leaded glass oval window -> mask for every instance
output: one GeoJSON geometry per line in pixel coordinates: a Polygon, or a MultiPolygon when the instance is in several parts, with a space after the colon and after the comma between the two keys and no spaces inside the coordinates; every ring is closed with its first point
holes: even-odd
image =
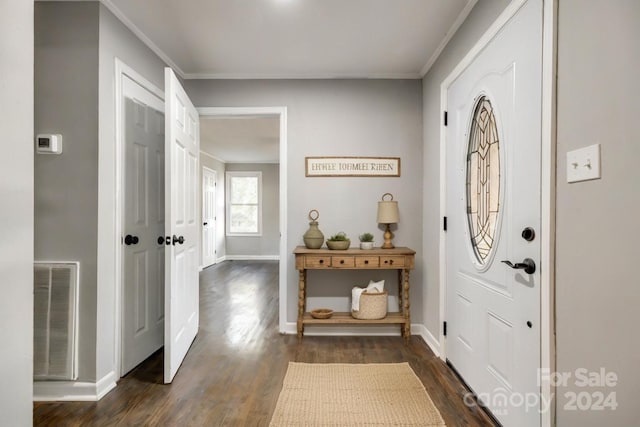
{"type": "Polygon", "coordinates": [[[491,102],[485,95],[478,99],[475,107],[470,128],[468,146],[466,170],[466,177],[467,213],[471,243],[477,259],[480,264],[484,265],[492,251],[496,237],[498,218],[500,210],[500,144],[495,116],[491,102]]]}

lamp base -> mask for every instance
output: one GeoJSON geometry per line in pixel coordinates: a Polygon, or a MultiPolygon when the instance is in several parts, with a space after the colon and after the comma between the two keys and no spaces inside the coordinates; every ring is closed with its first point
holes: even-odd
{"type": "Polygon", "coordinates": [[[383,249],[391,249],[395,248],[395,247],[392,242],[394,235],[391,231],[390,228],[390,224],[386,224],[386,228],[385,232],[383,236],[384,240],[384,242],[381,247],[383,249]]]}

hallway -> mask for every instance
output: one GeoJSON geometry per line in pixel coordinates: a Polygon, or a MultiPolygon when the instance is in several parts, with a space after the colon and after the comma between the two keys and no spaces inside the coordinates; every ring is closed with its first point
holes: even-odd
{"type": "Polygon", "coordinates": [[[162,351],[157,352],[120,381],[115,389],[98,402],[34,403],[34,425],[59,426],[155,425],[176,426],[268,426],[289,361],[316,363],[359,363],[408,362],[425,386],[448,426],[484,426],[493,424],[483,412],[463,405],[463,396],[467,392],[446,365],[431,352],[421,338],[413,336],[409,345],[404,346],[400,337],[322,337],[306,336],[300,344],[294,335],[280,335],[277,328],[278,314],[278,262],[227,261],[208,268],[200,273],[200,327],[198,335],[171,386],[162,385],[162,351]]]}

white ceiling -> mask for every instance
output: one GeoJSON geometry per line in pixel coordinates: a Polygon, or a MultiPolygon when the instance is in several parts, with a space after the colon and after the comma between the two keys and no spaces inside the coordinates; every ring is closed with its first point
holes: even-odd
{"type": "Polygon", "coordinates": [[[244,117],[222,118],[212,118],[204,116],[200,120],[200,134],[201,150],[226,163],[279,163],[279,117],[244,117]]]}
{"type": "Polygon", "coordinates": [[[184,78],[421,78],[478,0],[102,0],[116,15],[184,78]]]}
{"type": "MultiPolygon", "coordinates": [[[[143,41],[184,78],[422,78],[478,0],[100,0],[143,41]]],[[[279,122],[277,118],[201,119],[201,150],[225,162],[278,162],[279,122]]]]}

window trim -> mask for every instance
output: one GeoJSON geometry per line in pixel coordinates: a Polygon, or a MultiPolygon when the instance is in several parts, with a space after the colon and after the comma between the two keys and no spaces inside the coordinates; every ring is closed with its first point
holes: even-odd
{"type": "Polygon", "coordinates": [[[261,237],[263,232],[262,221],[263,201],[262,192],[263,194],[262,171],[225,171],[225,209],[226,217],[225,221],[226,225],[225,228],[226,236],[235,237],[261,237]],[[230,210],[231,206],[231,182],[233,177],[254,177],[258,179],[258,201],[257,205],[258,209],[258,228],[257,232],[231,232],[231,214],[230,210]]]}

